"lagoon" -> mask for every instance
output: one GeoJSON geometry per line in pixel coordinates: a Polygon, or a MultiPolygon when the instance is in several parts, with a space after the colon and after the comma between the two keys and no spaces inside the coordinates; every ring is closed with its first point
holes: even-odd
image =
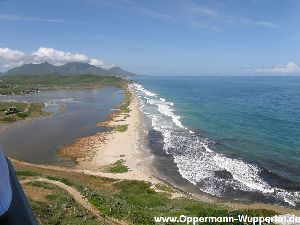
{"type": "Polygon", "coordinates": [[[0,100],[39,102],[45,103],[44,111],[51,112],[50,116],[19,121],[11,124],[0,125],[0,143],[4,150],[7,156],[20,160],[33,163],[46,164],[56,164],[73,165],[72,161],[57,157],[56,151],[62,146],[69,143],[78,138],[92,135],[96,133],[105,131],[108,128],[98,127],[96,123],[107,119],[107,116],[117,108],[123,99],[123,90],[112,87],[104,87],[104,88],[88,90],[67,90],[45,91],[28,95],[18,96],[0,96],[0,100]],[[63,105],[63,110],[60,109],[63,105]]]}

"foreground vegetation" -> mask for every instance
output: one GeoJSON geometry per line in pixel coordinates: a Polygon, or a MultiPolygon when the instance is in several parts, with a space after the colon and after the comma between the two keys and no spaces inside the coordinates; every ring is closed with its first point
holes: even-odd
{"type": "MultiPolygon", "coordinates": [[[[18,172],[18,176],[22,179],[28,175],[31,177],[39,177],[44,176],[51,180],[59,181],[69,186],[76,188],[81,194],[87,198],[89,202],[99,210],[103,216],[113,218],[124,221],[130,224],[154,224],[154,216],[178,216],[182,215],[197,216],[236,216],[240,214],[244,214],[250,216],[272,216],[276,214],[274,211],[259,209],[234,210],[219,204],[213,204],[194,200],[186,198],[171,198],[172,190],[170,187],[159,187],[160,191],[155,191],[150,183],[132,180],[118,180],[81,174],[69,173],[65,173],[57,171],[50,172],[49,170],[35,168],[33,173],[28,171],[18,172]]],[[[33,204],[31,200],[34,211],[38,217],[44,216],[39,213],[46,207],[40,204],[33,204]]],[[[50,208],[49,211],[44,211],[49,218],[55,216],[50,208]]]]}
{"type": "Polygon", "coordinates": [[[47,225],[60,224],[74,224],[79,225],[88,224],[95,225],[100,223],[95,216],[87,210],[77,203],[74,200],[67,192],[60,188],[54,185],[38,181],[33,181],[24,185],[23,185],[26,193],[29,197],[31,206],[37,218],[39,224],[47,225]]]}
{"type": "Polygon", "coordinates": [[[108,167],[103,170],[103,172],[112,173],[125,173],[129,171],[129,169],[125,164],[124,166],[125,160],[121,159],[122,160],[119,160],[114,163],[108,167]]]}
{"type": "Polygon", "coordinates": [[[44,107],[44,103],[36,103],[16,102],[10,102],[0,101],[0,123],[5,123],[14,122],[18,120],[22,120],[27,118],[28,117],[34,117],[47,115],[50,113],[42,112],[42,108],[44,107]],[[11,107],[16,107],[20,112],[14,114],[6,115],[5,110],[6,110],[11,107]]]}
{"type": "Polygon", "coordinates": [[[124,124],[126,125],[116,125],[113,130],[119,132],[125,132],[128,128],[128,124],[124,124]]]}

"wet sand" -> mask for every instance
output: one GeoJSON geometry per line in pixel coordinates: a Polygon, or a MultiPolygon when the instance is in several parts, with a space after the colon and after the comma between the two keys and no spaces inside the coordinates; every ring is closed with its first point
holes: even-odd
{"type": "Polygon", "coordinates": [[[145,132],[142,120],[142,115],[139,109],[139,104],[138,99],[134,96],[132,101],[129,107],[130,111],[129,115],[122,113],[117,116],[111,121],[99,124],[101,125],[112,128],[118,125],[128,125],[128,129],[124,132],[110,131],[102,133],[98,133],[92,136],[79,139],[72,144],[66,147],[70,149],[67,151],[72,153],[74,158],[78,160],[75,168],[68,168],[60,166],[48,165],[42,165],[34,164],[12,160],[17,167],[24,166],[30,168],[39,168],[64,172],[86,174],[117,179],[140,180],[150,182],[154,185],[160,183],[164,183],[174,187],[175,192],[172,197],[186,197],[196,199],[202,201],[224,204],[233,209],[268,209],[273,210],[281,214],[292,214],[300,216],[300,211],[275,205],[256,203],[246,204],[225,202],[219,199],[203,194],[194,194],[179,187],[175,187],[172,182],[168,182],[168,177],[161,177],[154,165],[153,156],[150,150],[145,143],[145,132]],[[121,159],[124,160],[125,165],[130,169],[125,173],[111,173],[103,172],[103,169],[121,159]]]}

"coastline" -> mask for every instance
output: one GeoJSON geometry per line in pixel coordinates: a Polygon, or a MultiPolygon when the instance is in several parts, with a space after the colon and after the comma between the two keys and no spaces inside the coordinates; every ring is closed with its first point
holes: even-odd
{"type": "Polygon", "coordinates": [[[128,125],[128,129],[123,132],[116,131],[113,129],[109,132],[99,133],[104,139],[103,141],[99,142],[95,145],[95,149],[94,156],[89,160],[84,160],[79,162],[76,168],[91,171],[96,173],[101,172],[103,168],[111,165],[119,160],[124,160],[124,164],[129,168],[129,171],[125,173],[120,173],[116,175],[112,173],[105,173],[109,176],[112,175],[112,177],[126,177],[129,179],[133,179],[149,181],[156,183],[159,181],[152,175],[153,173],[148,166],[149,157],[152,157],[146,150],[142,149],[140,140],[141,124],[141,117],[138,104],[139,104],[137,98],[133,96],[129,107],[130,113],[120,113],[114,116],[112,120],[104,122],[105,126],[113,128],[117,126],[128,125]]]}
{"type": "Polygon", "coordinates": [[[172,197],[176,198],[181,197],[189,198],[205,202],[214,203],[227,206],[232,209],[267,209],[275,211],[279,213],[286,214],[292,213],[298,216],[300,215],[300,210],[296,210],[289,208],[276,205],[259,203],[251,203],[247,204],[236,202],[227,202],[220,199],[205,195],[189,193],[181,188],[173,185],[166,179],[162,179],[151,162],[153,157],[153,156],[146,144],[143,135],[144,130],[141,111],[139,109],[139,102],[132,89],[128,89],[133,95],[132,100],[129,106],[130,112],[128,113],[120,113],[110,121],[103,123],[109,123],[105,125],[111,127],[128,124],[128,129],[123,132],[113,131],[102,133],[98,133],[90,137],[94,140],[93,147],[96,150],[88,157],[78,161],[78,165],[74,168],[69,168],[53,165],[41,165],[23,162],[17,160],[11,159],[16,167],[16,168],[20,168],[24,167],[33,168],[70,173],[75,173],[103,177],[122,180],[137,180],[149,182],[155,187],[156,184],[162,184],[171,186],[173,190],[172,197]],[[124,173],[114,173],[104,172],[103,168],[111,165],[119,160],[124,160],[124,164],[128,167],[129,171],[124,173]]]}

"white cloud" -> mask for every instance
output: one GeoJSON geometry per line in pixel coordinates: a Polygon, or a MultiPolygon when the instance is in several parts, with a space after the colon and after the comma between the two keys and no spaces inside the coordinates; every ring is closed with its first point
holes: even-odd
{"type": "Polygon", "coordinates": [[[234,22],[234,23],[238,22],[239,23],[243,23],[253,25],[269,28],[279,28],[279,26],[278,25],[271,22],[267,21],[254,20],[240,17],[227,16],[229,17],[227,17],[229,22],[234,22]]]}
{"type": "Polygon", "coordinates": [[[293,62],[289,62],[286,66],[275,66],[271,68],[261,68],[257,69],[257,72],[262,73],[264,72],[278,74],[282,74],[289,73],[287,74],[296,73],[300,73],[300,68],[297,64],[293,62]]]}
{"type": "Polygon", "coordinates": [[[138,3],[134,1],[128,0],[120,0],[120,1],[122,4],[122,8],[124,9],[124,6],[128,6],[126,8],[129,10],[149,16],[153,18],[159,19],[171,22],[175,22],[176,20],[176,18],[170,15],[169,15],[155,11],[143,6],[143,5],[138,3]]]}
{"type": "Polygon", "coordinates": [[[9,49],[10,48],[0,48],[0,67],[1,65],[5,68],[13,67],[22,65],[23,63],[24,65],[24,60],[26,56],[22,51],[9,49]]]}
{"type": "Polygon", "coordinates": [[[8,60],[17,61],[23,58],[25,55],[22,51],[14,50],[7,48],[0,48],[0,59],[8,60]]]}
{"type": "Polygon", "coordinates": [[[108,64],[107,64],[101,60],[93,58],[89,60],[89,64],[99,67],[106,68],[110,68],[113,66],[108,64]]]}
{"type": "Polygon", "coordinates": [[[71,24],[84,25],[88,24],[84,21],[72,21],[60,19],[50,18],[46,18],[34,17],[26,16],[11,14],[0,14],[0,21],[2,20],[7,21],[11,21],[28,22],[36,22],[53,23],[64,23],[71,24]]]}
{"type": "Polygon", "coordinates": [[[33,58],[33,63],[39,63],[47,61],[48,62],[54,65],[62,65],[69,62],[89,62],[89,58],[85,55],[83,54],[73,53],[56,50],[52,48],[45,48],[41,47],[36,51],[31,54],[33,58]]]}
{"type": "Polygon", "coordinates": [[[32,63],[36,64],[44,62],[48,62],[54,65],[61,65],[65,64],[69,62],[83,62],[100,67],[106,68],[110,68],[114,66],[114,65],[106,63],[101,60],[89,57],[84,54],[67,52],[53,49],[54,48],[48,48],[40,47],[37,51],[33,51],[32,53],[27,54],[21,51],[7,48],[0,48],[0,67],[5,68],[9,68],[21,65],[27,63],[32,63]]]}
{"type": "MultiPolygon", "coordinates": [[[[219,24],[221,27],[221,23],[243,24],[248,25],[252,25],[272,29],[280,27],[278,25],[269,21],[240,17],[229,14],[223,13],[216,8],[208,7],[202,4],[197,3],[193,1],[183,1],[182,9],[185,14],[188,18],[183,19],[187,22],[187,19],[189,24],[198,26],[198,24],[205,24],[199,27],[208,28],[214,28],[213,31],[219,24]]],[[[221,29],[216,29],[219,30],[221,29]]]]}

